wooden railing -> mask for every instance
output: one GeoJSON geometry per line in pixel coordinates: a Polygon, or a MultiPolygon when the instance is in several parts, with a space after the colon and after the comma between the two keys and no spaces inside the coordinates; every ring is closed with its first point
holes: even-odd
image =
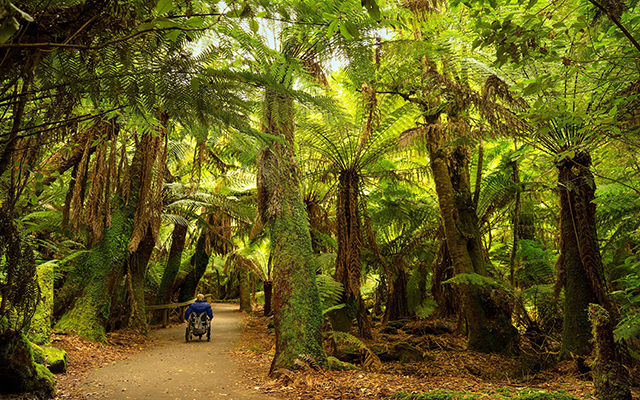
{"type": "MultiPolygon", "coordinates": [[[[163,310],[163,314],[162,323],[163,328],[168,325],[169,313],[172,310],[178,308],[182,308],[180,314],[184,316],[185,311],[187,306],[195,302],[196,298],[188,301],[180,303],[172,303],[160,305],[146,305],[145,307],[146,311],[155,310],[163,310]]],[[[208,298],[213,296],[212,294],[207,294],[203,297],[208,298]]]]}

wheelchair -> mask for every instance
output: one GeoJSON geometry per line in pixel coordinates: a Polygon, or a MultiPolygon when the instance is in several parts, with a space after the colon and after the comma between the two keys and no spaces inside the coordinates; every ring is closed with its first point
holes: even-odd
{"type": "Polygon", "coordinates": [[[211,324],[206,312],[196,313],[196,312],[191,313],[187,322],[185,337],[186,343],[193,339],[197,336],[201,341],[202,336],[206,335],[207,341],[210,341],[211,331],[211,324]]]}

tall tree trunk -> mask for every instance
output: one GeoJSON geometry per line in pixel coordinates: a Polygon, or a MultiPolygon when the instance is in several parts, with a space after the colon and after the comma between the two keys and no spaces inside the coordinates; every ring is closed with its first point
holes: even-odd
{"type": "Polygon", "coordinates": [[[389,321],[392,321],[408,317],[409,313],[406,291],[408,281],[406,272],[401,268],[393,268],[396,270],[394,275],[389,277],[385,313],[383,320],[383,324],[385,324],[389,321]]]}
{"type": "Polygon", "coordinates": [[[273,262],[274,322],[276,337],[276,352],[270,370],[270,375],[274,375],[278,369],[296,369],[295,360],[302,355],[313,358],[319,365],[326,366],[327,360],[322,344],[321,327],[323,320],[321,305],[316,283],[316,272],[313,260],[309,222],[299,187],[300,171],[294,160],[293,142],[294,138],[294,108],[293,101],[288,95],[267,89],[263,103],[263,130],[272,135],[282,138],[284,142],[273,142],[270,148],[263,151],[258,162],[259,216],[261,223],[271,223],[271,254],[273,262]]]}
{"type": "Polygon", "coordinates": [[[240,311],[250,314],[252,310],[251,301],[251,283],[250,272],[248,268],[244,265],[240,264],[238,266],[240,270],[239,273],[239,295],[240,311]]]}
{"type": "Polygon", "coordinates": [[[564,287],[564,319],[560,359],[566,359],[572,355],[583,356],[589,355],[593,347],[588,314],[589,303],[600,304],[610,313],[614,326],[617,320],[617,313],[612,307],[603,287],[603,266],[598,243],[595,219],[595,184],[590,170],[591,162],[590,153],[580,152],[572,159],[566,158],[558,164],[558,183],[560,195],[560,255],[557,262],[558,276],[556,291],[564,287]]]}
{"type": "Polygon", "coordinates": [[[195,251],[190,260],[191,267],[187,275],[180,288],[178,301],[183,302],[191,300],[195,297],[198,283],[206,271],[209,262],[211,251],[208,245],[211,233],[207,228],[204,228],[197,242],[195,251]]]}
{"type": "MultiPolygon", "coordinates": [[[[445,230],[445,235],[455,274],[472,274],[487,275],[478,226],[478,221],[472,202],[469,181],[468,162],[469,158],[468,151],[459,145],[451,155],[445,144],[439,127],[433,125],[426,129],[430,160],[440,209],[445,230]]],[[[459,284],[462,303],[462,309],[468,325],[468,347],[476,351],[501,353],[515,351],[519,345],[517,331],[511,324],[509,311],[500,299],[493,297],[491,291],[478,285],[459,284]]]]}
{"type": "Polygon", "coordinates": [[[343,328],[346,332],[350,331],[352,319],[357,318],[358,322],[359,334],[363,337],[371,338],[370,322],[360,292],[362,266],[360,258],[363,240],[360,214],[359,209],[359,179],[358,172],[354,170],[345,170],[339,176],[338,202],[336,215],[337,237],[338,249],[337,253],[335,279],[342,284],[344,288],[343,301],[347,306],[335,311],[337,319],[347,322],[343,328]]]}
{"type": "MultiPolygon", "coordinates": [[[[146,233],[137,250],[129,256],[125,268],[124,303],[120,315],[124,315],[122,327],[130,328],[144,334],[148,333],[148,327],[145,308],[145,304],[144,291],[147,266],[155,246],[155,241],[150,227],[146,233]]],[[[112,311],[112,318],[114,317],[112,311]]]]}
{"type": "Polygon", "coordinates": [[[520,220],[520,177],[517,159],[512,162],[512,179],[517,186],[517,190],[514,201],[514,207],[512,219],[513,228],[512,232],[513,236],[513,242],[510,260],[510,282],[512,287],[515,287],[515,272],[518,262],[518,257],[517,257],[519,245],[520,234],[519,230],[520,220]]]}
{"type": "Polygon", "coordinates": [[[273,281],[271,280],[267,280],[265,281],[264,282],[264,292],[265,296],[264,301],[264,315],[267,316],[271,315],[272,311],[272,303],[273,285],[273,281]]]}
{"type": "MultiPolygon", "coordinates": [[[[435,311],[435,315],[439,318],[447,318],[458,315],[460,311],[460,300],[458,290],[454,285],[448,284],[443,286],[442,282],[452,278],[455,274],[448,249],[446,240],[440,244],[434,264],[432,280],[432,294],[435,300],[438,304],[438,308],[435,311]]],[[[445,234],[441,226],[442,231],[442,235],[445,234]]]]}
{"type": "MultiPolygon", "coordinates": [[[[170,303],[173,292],[175,278],[178,273],[181,263],[182,255],[185,245],[188,226],[176,223],[173,230],[171,246],[166,264],[156,297],[155,304],[158,305],[170,303]]],[[[162,320],[163,314],[163,310],[157,310],[154,314],[153,323],[158,325],[162,320]]]]}
{"type": "MultiPolygon", "coordinates": [[[[136,151],[127,174],[127,178],[122,191],[113,202],[113,212],[100,240],[92,246],[85,259],[80,262],[74,275],[75,279],[70,280],[66,285],[74,286],[78,293],[75,302],[57,323],[57,329],[67,332],[74,332],[81,336],[94,341],[105,341],[106,329],[122,326],[119,320],[109,320],[113,310],[126,299],[123,296],[123,285],[130,285],[130,296],[127,300],[133,306],[130,313],[125,314],[127,326],[146,331],[142,294],[144,287],[144,272],[154,241],[151,223],[140,216],[145,208],[148,213],[152,208],[159,214],[162,204],[152,200],[153,165],[158,163],[158,149],[162,148],[161,139],[152,135],[142,135],[136,146],[136,151]],[[136,235],[136,229],[141,233],[134,249],[130,248],[136,235]]],[[[110,201],[103,204],[111,205],[110,201]]]]}

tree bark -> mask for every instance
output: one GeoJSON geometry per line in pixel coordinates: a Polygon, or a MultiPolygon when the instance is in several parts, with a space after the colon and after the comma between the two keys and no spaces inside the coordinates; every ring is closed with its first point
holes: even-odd
{"type": "Polygon", "coordinates": [[[614,339],[614,327],[610,319],[607,311],[599,305],[591,304],[589,307],[589,318],[591,322],[597,351],[596,364],[593,374],[595,393],[598,400],[632,400],[627,370],[621,363],[614,339]]]}
{"type": "MultiPolygon", "coordinates": [[[[431,167],[436,187],[437,196],[445,230],[445,235],[455,274],[477,274],[486,276],[487,272],[483,256],[477,218],[472,202],[469,182],[468,161],[468,151],[459,145],[451,155],[443,140],[439,127],[426,128],[431,167]]],[[[518,335],[510,320],[510,312],[500,297],[494,298],[490,290],[478,285],[460,284],[459,289],[461,295],[462,307],[468,326],[468,348],[478,351],[502,353],[516,351],[518,347],[518,335]]]]}
{"type": "Polygon", "coordinates": [[[572,356],[585,356],[591,353],[593,346],[591,340],[591,332],[588,316],[589,303],[601,304],[610,314],[614,324],[618,315],[611,305],[603,287],[603,266],[599,248],[595,219],[595,183],[590,170],[591,158],[588,152],[580,152],[572,159],[566,158],[558,164],[558,184],[560,195],[560,255],[557,262],[558,276],[556,291],[562,286],[564,290],[564,319],[560,359],[566,359],[572,356]]]}
{"type": "Polygon", "coordinates": [[[513,230],[512,228],[513,240],[512,249],[510,259],[510,280],[511,286],[515,288],[515,271],[517,267],[518,261],[519,236],[520,214],[520,177],[518,164],[515,159],[512,163],[512,177],[514,182],[518,187],[514,201],[514,209],[512,218],[513,230]]]}
{"type": "MultiPolygon", "coordinates": [[[[156,297],[155,305],[170,303],[173,292],[175,278],[178,273],[181,263],[181,258],[185,245],[188,225],[175,224],[172,234],[172,241],[167,261],[156,297]]],[[[163,310],[157,310],[154,314],[153,323],[158,325],[162,320],[163,314],[163,310]]]]}
{"type": "Polygon", "coordinates": [[[246,266],[242,265],[238,265],[239,270],[239,291],[240,297],[239,301],[240,305],[240,311],[250,314],[252,310],[251,301],[251,287],[250,272],[246,266]]]}
{"type": "Polygon", "coordinates": [[[435,311],[435,315],[439,318],[447,318],[458,315],[460,311],[460,297],[457,288],[451,284],[443,285],[442,282],[452,278],[455,274],[448,249],[446,240],[441,243],[437,253],[432,279],[432,293],[434,300],[438,303],[438,307],[435,311]]]}
{"type": "Polygon", "coordinates": [[[338,249],[337,253],[335,279],[343,285],[344,291],[342,301],[347,305],[343,308],[335,311],[338,319],[347,322],[343,328],[348,333],[351,329],[351,321],[357,318],[359,335],[367,338],[371,338],[371,323],[365,309],[360,291],[362,266],[360,257],[363,242],[361,220],[359,209],[359,179],[358,172],[354,170],[347,170],[340,173],[338,187],[338,200],[336,216],[337,236],[338,249]]]}
{"type": "Polygon", "coordinates": [[[207,249],[207,244],[209,240],[210,233],[207,228],[204,228],[197,242],[195,251],[190,260],[191,268],[188,273],[180,288],[178,301],[183,302],[191,300],[195,297],[198,283],[204,274],[208,265],[210,257],[210,249],[207,249]]]}
{"type": "Polygon", "coordinates": [[[392,321],[408,317],[409,313],[406,291],[408,281],[406,273],[402,268],[395,268],[396,270],[394,275],[389,278],[388,289],[385,312],[383,320],[383,324],[385,324],[389,321],[392,321]]]}
{"type": "Polygon", "coordinates": [[[272,296],[273,284],[272,280],[266,280],[268,281],[264,281],[264,289],[265,297],[264,302],[265,300],[264,307],[264,316],[268,316],[271,315],[272,311],[272,296]]]}
{"type": "Polygon", "coordinates": [[[294,160],[293,140],[294,136],[294,111],[293,100],[287,95],[267,89],[263,103],[263,131],[283,139],[283,142],[273,142],[269,149],[264,150],[258,160],[259,219],[271,225],[271,254],[273,265],[274,315],[274,323],[276,335],[276,351],[270,370],[270,375],[274,377],[279,369],[296,369],[295,360],[302,356],[314,359],[321,366],[327,365],[327,358],[322,345],[321,327],[323,320],[320,299],[317,289],[315,266],[313,260],[309,221],[299,188],[300,172],[294,160]]]}
{"type": "MultiPolygon", "coordinates": [[[[73,279],[66,284],[78,291],[75,302],[56,324],[57,329],[66,332],[73,332],[90,340],[104,342],[107,330],[123,326],[128,326],[146,332],[146,319],[144,315],[144,303],[142,294],[144,287],[144,272],[154,242],[150,224],[144,229],[141,243],[132,254],[128,248],[136,227],[133,222],[140,207],[151,206],[151,202],[141,201],[142,188],[149,188],[151,184],[150,166],[158,153],[158,139],[150,135],[143,135],[136,145],[136,151],[130,166],[128,175],[128,186],[133,189],[127,193],[126,189],[114,199],[111,226],[106,228],[101,240],[91,248],[85,259],[80,261],[73,279]],[[126,300],[131,307],[122,320],[111,318],[112,313],[122,301],[121,293],[123,281],[125,285],[129,285],[129,298],[126,300]]],[[[155,203],[155,207],[163,205],[155,203]]]]}

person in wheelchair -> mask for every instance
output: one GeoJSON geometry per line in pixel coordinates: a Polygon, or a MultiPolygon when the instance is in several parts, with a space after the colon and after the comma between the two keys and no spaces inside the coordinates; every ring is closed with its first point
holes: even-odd
{"type": "Polygon", "coordinates": [[[205,333],[207,336],[207,340],[210,341],[210,321],[213,317],[211,305],[204,299],[204,295],[198,294],[196,297],[196,301],[188,307],[185,313],[185,319],[187,323],[186,333],[185,337],[187,342],[190,340],[192,335],[198,336],[200,340],[205,333]]]}

